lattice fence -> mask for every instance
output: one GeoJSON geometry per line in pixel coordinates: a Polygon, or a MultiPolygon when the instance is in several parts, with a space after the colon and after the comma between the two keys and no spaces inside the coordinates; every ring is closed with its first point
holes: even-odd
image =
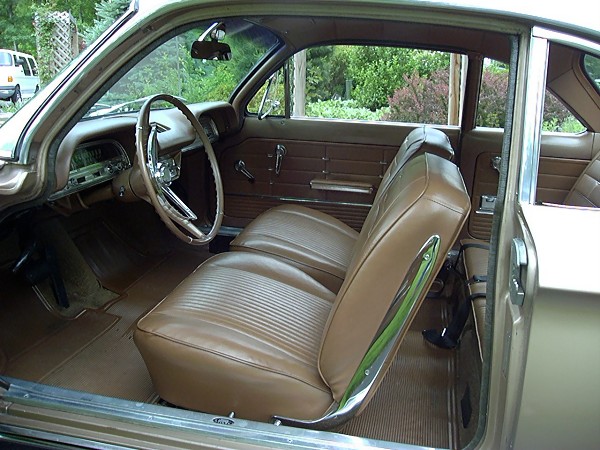
{"type": "Polygon", "coordinates": [[[48,75],[53,76],[69,63],[73,58],[79,54],[79,39],[77,27],[75,20],[69,12],[51,12],[43,19],[46,24],[51,23],[53,27],[50,34],[50,39],[42,39],[43,32],[40,24],[43,22],[36,17],[35,22],[37,47],[38,55],[48,55],[48,58],[44,58],[48,63],[47,71],[48,75]]]}

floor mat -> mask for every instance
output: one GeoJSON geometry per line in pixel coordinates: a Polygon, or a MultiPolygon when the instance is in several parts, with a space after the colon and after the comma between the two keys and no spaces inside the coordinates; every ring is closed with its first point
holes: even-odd
{"type": "Polygon", "coordinates": [[[68,326],[49,337],[41,344],[21,355],[15,363],[9,361],[7,375],[52,385],[131,400],[148,401],[155,399],[151,381],[143,361],[133,341],[133,331],[138,318],[154,306],[205,259],[209,256],[208,252],[178,250],[147,272],[127,290],[125,294],[104,311],[87,312],[71,322],[68,326]],[[12,371],[19,371],[18,375],[12,371]]]}
{"type": "Polygon", "coordinates": [[[378,391],[363,413],[346,424],[338,432],[350,435],[438,448],[456,448],[454,425],[456,421],[452,387],[454,374],[454,357],[452,351],[439,349],[425,342],[420,331],[426,328],[439,328],[443,322],[443,315],[446,303],[443,299],[428,299],[424,303],[403,342],[394,361],[378,391]]]}

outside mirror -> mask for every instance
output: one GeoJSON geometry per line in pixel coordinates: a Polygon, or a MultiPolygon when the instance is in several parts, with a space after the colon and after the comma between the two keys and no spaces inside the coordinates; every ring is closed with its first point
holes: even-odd
{"type": "Polygon", "coordinates": [[[191,53],[192,58],[199,59],[226,61],[231,60],[232,56],[230,45],[219,41],[225,38],[226,32],[226,28],[224,22],[216,22],[209,27],[200,37],[199,39],[192,44],[191,53]],[[210,38],[210,40],[205,39],[210,38]]]}
{"type": "Polygon", "coordinates": [[[15,63],[17,66],[21,65],[25,65],[26,63],[24,58],[22,57],[17,57],[15,63]]]}

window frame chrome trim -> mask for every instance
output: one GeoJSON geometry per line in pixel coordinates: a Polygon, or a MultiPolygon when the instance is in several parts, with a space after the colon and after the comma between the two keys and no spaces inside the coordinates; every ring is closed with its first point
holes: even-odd
{"type": "Polygon", "coordinates": [[[527,69],[527,83],[523,106],[524,114],[522,132],[522,147],[521,152],[522,160],[520,171],[518,199],[522,203],[535,204],[538,177],[539,161],[541,154],[541,141],[544,103],[546,91],[546,82],[550,43],[555,43],[576,48],[587,53],[600,55],[600,44],[578,37],[540,27],[533,27],[531,32],[528,51],[527,69]]]}
{"type": "Polygon", "coordinates": [[[525,91],[523,110],[524,114],[522,132],[522,161],[520,169],[519,191],[518,196],[520,203],[535,203],[537,185],[540,151],[543,109],[545,97],[546,80],[549,50],[549,43],[547,39],[535,36],[537,31],[533,28],[529,44],[527,66],[527,85],[525,91]]]}

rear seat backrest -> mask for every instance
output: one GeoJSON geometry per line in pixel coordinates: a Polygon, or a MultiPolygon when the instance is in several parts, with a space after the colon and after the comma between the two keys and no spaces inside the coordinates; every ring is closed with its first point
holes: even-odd
{"type": "Polygon", "coordinates": [[[573,206],[592,207],[600,208],[600,151],[590,162],[584,170],[567,196],[564,202],[565,205],[573,206]]]}

